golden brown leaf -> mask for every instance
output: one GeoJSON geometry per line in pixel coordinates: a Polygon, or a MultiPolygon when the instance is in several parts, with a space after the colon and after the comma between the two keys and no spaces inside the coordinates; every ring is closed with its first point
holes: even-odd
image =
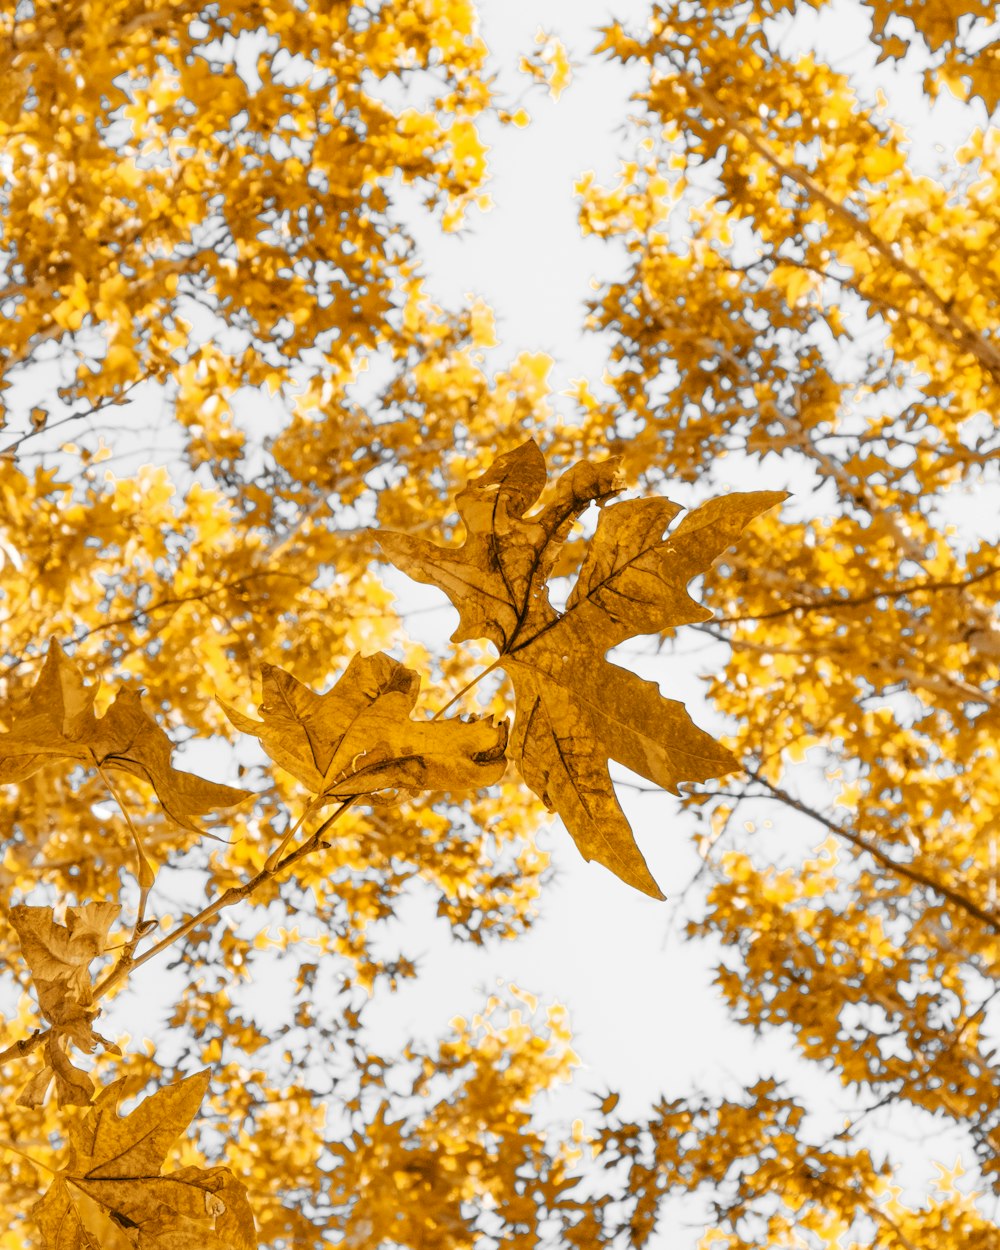
{"type": "Polygon", "coordinates": [[[98,1243],[87,1231],[71,1198],[71,1192],[63,1179],[56,1178],[42,1201],[35,1205],[34,1216],[43,1237],[43,1244],[47,1250],[100,1250],[98,1243]]]}
{"type": "MultiPolygon", "coordinates": [[[[71,1105],[88,1106],[93,1096],[94,1086],[88,1074],[75,1066],[69,1057],[68,1050],[71,1038],[69,1033],[54,1025],[45,1042],[44,1051],[45,1061],[43,1068],[24,1085],[17,1099],[18,1106],[38,1107],[43,1104],[50,1085],[54,1082],[56,1101],[59,1106],[71,1105]]],[[[102,1037],[81,1021],[72,1034],[72,1041],[90,1054],[98,1042],[114,1053],[120,1053],[119,1048],[102,1037]]]]}
{"type": "Polygon", "coordinates": [[[120,911],[119,905],[105,902],[92,902],[79,907],[69,907],[66,912],[67,925],[56,923],[52,907],[15,906],[10,913],[11,921],[18,933],[22,953],[29,966],[43,1012],[52,1023],[65,1023],[91,1005],[91,988],[88,970],[90,962],[107,948],[109,931],[120,911]]]}
{"type": "Polygon", "coordinates": [[[282,669],[264,664],[259,722],[220,702],[233,724],[243,732],[256,735],[272,759],[327,802],[384,790],[459,790],[482,787],[501,780],[506,766],[507,723],[494,724],[491,718],[412,721],[411,716],[421,684],[418,674],[383,653],[368,656],[355,655],[331,691],[319,696],[282,669]]]}
{"type": "Polygon", "coordinates": [[[42,1070],[34,1076],[20,1092],[19,1105],[41,1106],[53,1077],[55,1081],[58,1103],[88,1105],[94,1090],[89,1077],[72,1065],[65,1050],[70,1040],[85,1053],[92,1053],[98,1042],[117,1052],[117,1048],[93,1031],[92,1022],[99,1010],[94,1004],[88,965],[108,948],[108,932],[121,910],[117,903],[95,902],[66,909],[67,925],[56,923],[52,907],[17,906],[11,909],[10,920],[17,933],[24,958],[29,967],[40,1007],[54,1029],[46,1041],[46,1063],[42,1070]]]}
{"type": "Polygon", "coordinates": [[[86,686],[75,666],[56,642],[51,642],[37,681],[15,721],[15,726],[10,732],[0,735],[0,783],[16,782],[28,777],[53,758],[82,758],[80,745],[95,721],[92,709],[97,686],[86,686]]]}
{"type": "Polygon", "coordinates": [[[120,1080],[100,1091],[85,1119],[71,1128],[71,1159],[33,1212],[48,1250],[92,1250],[97,1244],[86,1227],[86,1205],[79,1196],[89,1198],[117,1226],[128,1231],[143,1250],[177,1250],[181,1246],[218,1250],[253,1250],[257,1245],[253,1218],[244,1187],[227,1168],[203,1169],[191,1166],[162,1176],[161,1170],[170,1146],[195,1115],[207,1089],[209,1074],[205,1071],[159,1089],[124,1119],[115,1114],[126,1080],[120,1080]]]}
{"type": "Polygon", "coordinates": [[[201,833],[201,826],[192,818],[197,814],[231,807],[250,797],[252,792],[208,780],[174,767],[170,762],[173,746],[168,736],[142,709],[140,692],[133,690],[121,690],[106,714],[97,724],[89,745],[96,761],[103,766],[127,772],[151,783],[166,813],[179,825],[201,833]]]}
{"type": "Polygon", "coordinates": [[[0,782],[19,782],[53,760],[66,759],[127,772],[151,783],[165,811],[179,825],[198,832],[202,831],[192,816],[235,805],[249,797],[251,792],[220,784],[174,768],[170,762],[173,746],[165,732],[142,710],[140,692],[122,689],[105,715],[98,719],[92,711],[96,688],[86,686],[74,664],[67,658],[59,645],[52,641],[37,683],[9,733],[0,734],[0,782]]]}
{"type": "Polygon", "coordinates": [[[574,520],[592,503],[602,504],[623,487],[617,460],[577,463],[557,480],[551,502],[533,515],[524,516],[546,485],[545,462],[537,445],[531,440],[503,456],[456,497],[467,532],[462,548],[443,548],[412,535],[385,531],[378,540],[385,555],[412,578],[444,588],[460,613],[454,641],[486,636],[497,647],[515,690],[518,705],[511,746],[524,780],[563,820],[585,858],[598,860],[626,881],[654,897],[661,897],[616,799],[608,770],[609,757],[674,793],[680,781],[699,781],[735,770],[732,755],[694,725],[680,702],[663,698],[656,686],[605,660],[607,650],[635,634],[649,633],[712,616],[686,594],[686,584],[734,542],[748,521],[785,498],[782,492],[752,492],[715,499],[692,512],[665,538],[664,529],[680,509],[665,499],[633,500],[604,507],[564,612],[558,612],[549,601],[546,583],[574,520]]]}

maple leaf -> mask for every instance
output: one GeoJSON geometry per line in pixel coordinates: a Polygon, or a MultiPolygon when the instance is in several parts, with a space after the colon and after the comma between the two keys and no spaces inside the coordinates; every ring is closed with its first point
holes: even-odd
{"type": "Polygon", "coordinates": [[[24,705],[15,719],[13,731],[0,735],[0,783],[7,784],[25,779],[56,757],[83,758],[81,744],[94,722],[93,704],[97,691],[96,685],[87,686],[60,646],[52,641],[39,676],[24,705]]]}
{"type": "Polygon", "coordinates": [[[69,1040],[86,1053],[92,1053],[98,1043],[118,1054],[118,1048],[95,1032],[91,1025],[99,1010],[94,1004],[88,964],[107,949],[109,929],[121,910],[117,903],[93,902],[66,910],[66,925],[55,922],[52,907],[16,906],[10,910],[10,920],[18,935],[22,954],[29,967],[41,1010],[53,1027],[46,1041],[46,1064],[25,1086],[18,1099],[19,1105],[40,1106],[54,1077],[58,1103],[88,1105],[95,1088],[87,1075],[72,1065],[65,1050],[69,1040]]]}
{"type": "Polygon", "coordinates": [[[495,783],[503,776],[506,766],[507,721],[496,724],[489,718],[414,721],[411,717],[421,683],[417,673],[381,652],[371,656],[355,655],[331,691],[319,696],[281,668],[262,665],[262,701],[258,709],[263,721],[255,721],[218,700],[235,727],[257,737],[271,758],[327,802],[389,789],[410,791],[470,789],[495,783]]]}
{"type": "Polygon", "coordinates": [[[9,732],[0,734],[0,784],[23,780],[54,759],[70,759],[91,765],[124,771],[151,783],[166,813],[180,826],[202,833],[201,826],[192,819],[194,815],[232,806],[251,796],[251,792],[216,783],[175,768],[170,763],[173,746],[168,736],[142,709],[140,692],[122,688],[105,715],[98,718],[92,710],[97,687],[86,685],[75,665],[67,658],[59,645],[51,642],[39,678],[9,732]]]}
{"type": "Polygon", "coordinates": [[[116,1115],[127,1077],[101,1090],[83,1121],[70,1127],[71,1158],[32,1213],[49,1250],[96,1250],[99,1243],[85,1224],[87,1205],[81,1198],[89,1198],[115,1227],[126,1231],[141,1250],[254,1250],[257,1244],[253,1218],[244,1187],[228,1169],[188,1167],[162,1175],[162,1167],[170,1146],[197,1113],[209,1083],[207,1070],[158,1089],[125,1118],[116,1115]]]}
{"type": "Polygon", "coordinates": [[[140,691],[125,689],[119,691],[107,713],[97,724],[90,746],[95,761],[104,766],[124,771],[150,783],[167,814],[179,825],[201,833],[201,826],[193,819],[195,815],[233,806],[252,796],[252,792],[211,781],[171,766],[173,745],[167,734],[142,710],[140,691]]]}
{"type": "Polygon", "coordinates": [[[541,449],[531,439],[503,456],[459,493],[455,502],[468,532],[461,548],[443,548],[416,536],[390,531],[377,535],[384,555],[412,578],[443,588],[460,613],[453,641],[485,637],[495,645],[514,687],[518,707],[510,746],[524,780],[549,808],[557,810],[585,858],[600,861],[625,881],[653,897],[662,898],[617,801],[607,766],[610,757],[673,793],[680,781],[700,781],[736,770],[735,757],[695,726],[681,703],[662,697],[657,686],[607,661],[606,652],[629,637],[711,617],[712,613],[687,596],[686,584],[734,542],[750,519],[786,498],[782,491],[725,495],[694,510],[665,538],[664,530],[681,509],[666,499],[631,500],[604,507],[563,613],[551,606],[546,583],[574,520],[593,503],[602,504],[623,488],[618,461],[580,462],[561,475],[548,505],[526,517],[547,482],[541,449]]]}

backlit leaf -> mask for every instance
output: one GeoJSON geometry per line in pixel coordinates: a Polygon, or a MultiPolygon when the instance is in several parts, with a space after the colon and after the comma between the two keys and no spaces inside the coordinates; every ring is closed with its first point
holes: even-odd
{"type": "Polygon", "coordinates": [[[116,1048],[94,1031],[91,1023],[99,1012],[93,1000],[89,964],[107,949],[109,930],[121,910],[116,903],[94,902],[66,909],[66,926],[55,922],[52,907],[16,906],[10,910],[10,920],[18,935],[22,954],[29,968],[41,1010],[54,1028],[46,1040],[44,1068],[24,1086],[18,1099],[19,1105],[38,1106],[42,1103],[54,1077],[58,1103],[87,1105],[94,1090],[90,1078],[71,1063],[65,1050],[70,1041],[88,1054],[100,1043],[117,1052],[116,1048]]]}
{"type": "Polygon", "coordinates": [[[266,664],[262,669],[263,700],[259,706],[260,722],[222,704],[232,723],[243,732],[256,735],[270,756],[325,802],[386,790],[461,790],[489,785],[501,779],[506,767],[507,723],[494,724],[490,717],[419,721],[411,719],[420,686],[418,674],[381,652],[371,656],[354,656],[332,690],[319,696],[282,669],[266,664]]]}
{"type": "Polygon", "coordinates": [[[602,505],[623,487],[617,460],[577,463],[556,481],[550,502],[535,514],[525,515],[546,484],[541,450],[531,440],[501,458],[456,497],[467,532],[462,548],[443,548],[407,533],[385,532],[378,535],[382,552],[408,575],[444,589],[460,612],[455,640],[486,636],[497,648],[516,691],[517,714],[510,746],[525,781],[548,806],[558,811],[585,858],[598,860],[627,882],[655,897],[661,897],[615,796],[607,761],[614,759],[672,792],[683,781],[699,781],[733,771],[738,766],[730,753],[694,725],[681,703],[663,697],[656,686],[605,660],[606,651],[629,637],[708,618],[711,614],[686,595],[686,584],[734,542],[748,522],[786,497],[780,491],[732,494],[696,508],[666,537],[663,532],[680,509],[665,499],[630,500],[604,507],[563,613],[548,600],[547,580],[573,521],[593,503],[602,505]]]}
{"type": "Polygon", "coordinates": [[[82,1198],[90,1199],[118,1228],[126,1230],[142,1250],[176,1250],[183,1245],[206,1250],[253,1250],[257,1245],[253,1218],[244,1187],[228,1169],[188,1167],[163,1175],[162,1168],[171,1145],[197,1113],[209,1083],[209,1073],[204,1071],[159,1089],[123,1119],[115,1112],[126,1082],[122,1079],[102,1090],[81,1123],[70,1127],[71,1157],[33,1213],[49,1250],[90,1250],[98,1244],[87,1230],[87,1207],[82,1198]]]}
{"type": "Polygon", "coordinates": [[[121,689],[105,715],[99,718],[92,711],[96,689],[85,685],[78,671],[56,642],[51,643],[38,680],[21,712],[14,718],[12,730],[0,735],[0,781],[9,783],[22,780],[53,760],[68,760],[127,772],[151,784],[167,814],[182,827],[202,832],[193,816],[235,805],[249,797],[251,792],[216,783],[171,766],[173,746],[165,732],[142,709],[139,691],[121,689]]]}

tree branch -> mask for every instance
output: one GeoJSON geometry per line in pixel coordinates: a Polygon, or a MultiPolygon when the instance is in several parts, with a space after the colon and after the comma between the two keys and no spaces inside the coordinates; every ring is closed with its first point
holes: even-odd
{"type": "MultiPolygon", "coordinates": [[[[306,842],[284,857],[273,870],[264,868],[243,884],[226,890],[198,913],[184,921],[151,948],[138,957],[121,960],[109,974],[94,987],[93,997],[95,1001],[107,995],[117,984],[126,979],[139,967],[150,960],[197,927],[220,913],[223,909],[247,898],[265,881],[273,878],[292,865],[317,850],[326,848],[325,835],[332,826],[361,796],[354,795],[348,797],[315,831],[306,842]]],[[[28,1037],[13,1043],[0,1053],[0,1065],[12,1060],[25,1057],[46,1041],[53,1029],[37,1030],[28,1037]]]]}
{"type": "MultiPolygon", "coordinates": [[[[1000,349],[967,323],[946,300],[941,297],[924,276],[901,256],[864,221],[835,199],[807,172],[782,160],[767,144],[739,120],[731,115],[708,90],[700,85],[668,56],[675,71],[682,77],[684,86],[709,115],[737,134],[783,178],[790,180],[823,206],[832,217],[848,227],[894,269],[905,276],[930,303],[940,316],[941,321],[909,312],[939,334],[949,328],[954,339],[972,355],[994,379],[1000,380],[1000,349]]],[[[868,293],[863,297],[876,304],[882,303],[877,294],[868,293]]]]}
{"type": "Polygon", "coordinates": [[[996,933],[1000,933],[1000,915],[990,912],[956,889],[910,865],[901,863],[872,843],[799,800],[780,787],[771,783],[756,770],[744,765],[745,771],[775,798],[823,826],[831,832],[872,857],[883,866],[913,882],[937,893],[996,933]]]}
{"type": "Polygon", "coordinates": [[[931,593],[948,590],[961,590],[994,576],[1000,575],[1000,565],[980,571],[968,578],[949,581],[928,581],[914,582],[894,590],[883,588],[859,595],[838,598],[833,596],[820,600],[802,602],[764,613],[713,618],[712,624],[731,624],[774,619],[800,612],[823,611],[828,612],[834,609],[867,605],[880,598],[900,599],[915,593],[931,593]]]}

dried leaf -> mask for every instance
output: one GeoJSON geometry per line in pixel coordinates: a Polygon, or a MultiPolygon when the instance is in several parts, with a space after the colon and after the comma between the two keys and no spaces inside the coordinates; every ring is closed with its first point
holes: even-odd
{"type": "MultiPolygon", "coordinates": [[[[68,1040],[55,1028],[46,1041],[46,1068],[51,1069],[55,1085],[57,1105],[90,1105],[94,1092],[94,1085],[89,1075],[74,1065],[68,1055],[68,1040]]],[[[85,1048],[92,1050],[95,1044],[102,1039],[92,1029],[85,1048]]]]}
{"type": "Polygon", "coordinates": [[[141,695],[135,690],[121,690],[103,718],[96,718],[92,707],[97,688],[85,685],[78,671],[55,642],[51,643],[39,678],[11,731],[0,735],[0,782],[19,782],[53,760],[66,759],[127,772],[150,783],[168,815],[181,826],[202,833],[193,815],[230,807],[250,797],[251,792],[212,782],[173,767],[170,762],[173,746],[165,732],[141,709],[141,695]]]}
{"type": "Polygon", "coordinates": [[[681,781],[699,781],[735,770],[732,755],[694,725],[681,703],[661,697],[658,687],[605,660],[606,651],[629,637],[711,617],[685,590],[687,583],[735,541],[748,521],[786,497],[781,491],[725,495],[693,511],[666,537],[663,532],[680,509],[665,499],[625,501],[604,508],[563,613],[549,602],[546,583],[574,520],[593,503],[602,505],[623,487],[617,460],[577,463],[556,481],[552,501],[533,515],[524,516],[546,485],[545,461],[531,440],[497,459],[486,473],[470,482],[455,501],[468,533],[461,548],[443,548],[413,535],[385,531],[377,537],[385,556],[413,578],[445,589],[460,614],[453,641],[485,637],[497,647],[515,689],[518,709],[510,745],[524,779],[549,807],[557,809],[585,858],[598,860],[626,881],[654,897],[661,897],[616,799],[608,770],[609,757],[673,792],[681,781]]]}
{"type": "Polygon", "coordinates": [[[89,964],[107,949],[109,931],[120,911],[118,904],[95,902],[66,909],[67,925],[56,923],[52,907],[15,906],[10,913],[11,922],[17,933],[23,955],[31,973],[40,1008],[54,1028],[46,1042],[46,1065],[23,1088],[17,1100],[20,1105],[40,1106],[54,1077],[58,1104],[88,1105],[94,1090],[89,1077],[72,1064],[65,1050],[70,1041],[86,1053],[92,1053],[98,1043],[109,1049],[118,1050],[93,1030],[92,1023],[99,1010],[94,1004],[89,964]]]}
{"type": "Polygon", "coordinates": [[[53,1024],[63,1024],[78,1016],[92,1005],[89,963],[107,949],[109,931],[120,911],[119,905],[106,902],[92,902],[79,907],[66,908],[66,925],[56,923],[52,907],[22,905],[11,908],[10,919],[17,932],[23,956],[28,964],[43,1013],[53,1024]]]}
{"type": "MultiPolygon", "coordinates": [[[[39,1107],[43,1105],[54,1075],[53,1067],[47,1061],[44,1066],[23,1086],[16,1100],[16,1105],[28,1107],[39,1107]]],[[[92,1082],[87,1079],[91,1086],[83,1105],[89,1104],[93,1089],[92,1082]]],[[[64,1105],[66,1101],[74,1101],[63,1099],[60,1105],[64,1105]]]]}
{"type": "Polygon", "coordinates": [[[93,703],[98,687],[85,685],[75,666],[56,643],[52,641],[37,681],[16,719],[12,731],[0,735],[0,783],[5,784],[23,780],[55,758],[87,759],[82,743],[94,722],[93,703]]]}
{"type": "MultiPolygon", "coordinates": [[[[89,1075],[74,1065],[68,1055],[69,1037],[57,1026],[53,1026],[45,1042],[43,1067],[23,1086],[16,1100],[18,1106],[38,1107],[43,1105],[54,1080],[57,1106],[71,1105],[89,1106],[95,1088],[89,1075]]],[[[120,1050],[91,1030],[88,1036],[83,1037],[81,1048],[90,1053],[99,1041],[115,1053],[120,1054],[120,1050]]],[[[79,1029],[73,1039],[81,1036],[79,1029]]]]}
{"type": "Polygon", "coordinates": [[[72,1200],[71,1192],[66,1182],[60,1177],[55,1180],[42,1200],[36,1204],[33,1213],[36,1222],[42,1234],[44,1247],[48,1250],[100,1250],[99,1244],[88,1232],[84,1226],[78,1210],[72,1200]]]}
{"type": "Polygon", "coordinates": [[[490,717],[417,721],[410,719],[420,687],[419,675],[383,653],[368,656],[355,655],[331,691],[319,696],[282,669],[269,665],[262,666],[262,701],[258,709],[263,721],[254,720],[220,702],[233,724],[243,732],[256,735],[271,758],[326,802],[384,790],[459,790],[489,785],[501,779],[506,766],[507,723],[494,724],[490,717]]]}
{"type": "Polygon", "coordinates": [[[170,1146],[195,1115],[207,1089],[209,1074],[205,1071],[160,1089],[141,1103],[129,1116],[121,1118],[115,1113],[126,1083],[123,1079],[102,1090],[81,1123],[70,1126],[71,1160],[33,1211],[48,1250],[96,1250],[97,1243],[85,1227],[85,1206],[77,1195],[91,1199],[118,1227],[127,1229],[142,1250],[175,1250],[180,1247],[203,1247],[207,1250],[253,1250],[257,1245],[252,1214],[244,1187],[227,1168],[202,1169],[192,1166],[161,1176],[161,1170],[170,1146]]]}
{"type": "Polygon", "coordinates": [[[251,796],[251,792],[208,780],[173,767],[170,762],[173,746],[167,734],[142,710],[140,693],[134,690],[121,690],[106,714],[97,724],[90,744],[95,758],[102,766],[127,772],[151,784],[167,814],[182,827],[201,832],[201,826],[193,819],[194,815],[231,807],[251,796]]]}

